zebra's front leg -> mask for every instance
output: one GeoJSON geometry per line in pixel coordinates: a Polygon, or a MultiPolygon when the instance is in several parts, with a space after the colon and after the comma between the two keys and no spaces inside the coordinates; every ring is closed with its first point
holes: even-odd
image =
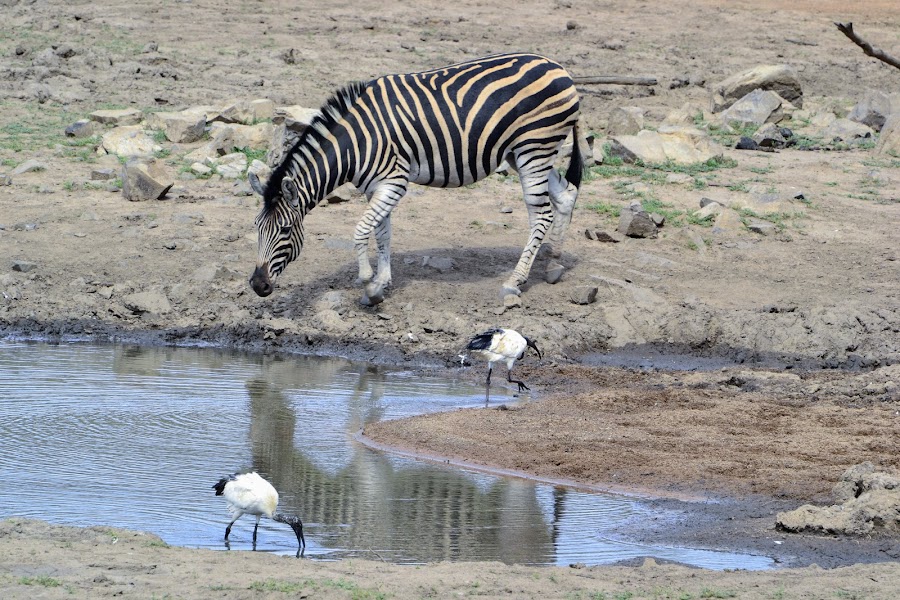
{"type": "Polygon", "coordinates": [[[390,248],[391,234],[391,221],[389,213],[375,230],[375,234],[378,253],[378,257],[377,270],[374,277],[374,280],[366,285],[365,293],[373,305],[383,301],[384,295],[384,290],[391,282],[391,252],[390,248]]]}
{"type": "Polygon", "coordinates": [[[501,296],[510,294],[521,295],[520,287],[527,280],[534,261],[548,229],[553,221],[553,213],[549,199],[548,183],[545,171],[540,176],[522,177],[522,186],[525,193],[525,200],[529,216],[530,230],[529,239],[512,274],[501,288],[501,296]]]}
{"type": "Polygon", "coordinates": [[[384,183],[371,194],[369,207],[358,224],[354,236],[359,266],[359,277],[364,285],[364,291],[361,301],[364,305],[373,306],[383,301],[385,286],[389,284],[391,279],[390,260],[390,238],[391,234],[390,213],[405,193],[406,189],[406,181],[393,181],[389,183],[384,183]],[[374,273],[368,257],[368,241],[373,230],[375,232],[378,249],[378,274],[374,273]]]}

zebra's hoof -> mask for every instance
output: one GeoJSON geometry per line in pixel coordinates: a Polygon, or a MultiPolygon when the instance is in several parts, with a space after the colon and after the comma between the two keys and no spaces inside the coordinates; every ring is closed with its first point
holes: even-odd
{"type": "Polygon", "coordinates": [[[365,306],[374,306],[381,303],[384,299],[384,295],[383,291],[376,292],[370,295],[368,292],[364,291],[361,300],[361,304],[365,306]]]}
{"type": "Polygon", "coordinates": [[[506,284],[501,287],[500,294],[501,299],[505,298],[510,295],[521,296],[521,290],[516,286],[511,286],[506,284]]]}

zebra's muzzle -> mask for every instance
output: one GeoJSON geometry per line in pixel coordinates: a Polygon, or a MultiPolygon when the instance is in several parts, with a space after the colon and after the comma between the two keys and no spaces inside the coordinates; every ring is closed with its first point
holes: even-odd
{"type": "Polygon", "coordinates": [[[257,266],[250,279],[250,285],[258,296],[265,297],[271,294],[274,290],[274,286],[268,274],[268,268],[267,264],[262,266],[257,266]]]}

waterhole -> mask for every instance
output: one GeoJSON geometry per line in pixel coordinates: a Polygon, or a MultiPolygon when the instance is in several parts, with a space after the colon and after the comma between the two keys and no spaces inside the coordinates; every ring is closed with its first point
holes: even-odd
{"type": "MultiPolygon", "coordinates": [[[[483,389],[458,381],[330,358],[261,356],[203,349],[0,342],[0,517],[19,516],[78,526],[101,524],[155,533],[170,545],[224,550],[223,532],[229,519],[224,500],[215,496],[212,486],[223,474],[254,469],[271,481],[281,493],[280,511],[299,515],[305,523],[308,557],[323,559],[358,557],[401,563],[492,560],[531,565],[603,564],[648,555],[714,569],[772,567],[770,558],[709,550],[626,543],[629,523],[648,518],[669,519],[632,498],[584,492],[413,460],[371,450],[352,438],[366,422],[483,404],[483,389]]],[[[263,519],[256,550],[288,554],[296,552],[296,539],[288,527],[263,519]]],[[[251,550],[254,518],[245,515],[232,530],[230,550],[251,550]]],[[[491,398],[503,402],[499,386],[491,398]]]]}

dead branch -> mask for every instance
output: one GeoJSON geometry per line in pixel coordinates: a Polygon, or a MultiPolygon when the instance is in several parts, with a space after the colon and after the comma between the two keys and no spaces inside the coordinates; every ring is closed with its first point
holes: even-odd
{"type": "Polygon", "coordinates": [[[872,46],[871,44],[862,39],[859,35],[854,32],[852,22],[842,23],[834,22],[835,26],[846,36],[858,46],[862,49],[865,54],[869,56],[880,60],[896,68],[900,69],[900,60],[887,54],[881,50],[872,46]]]}
{"type": "Polygon", "coordinates": [[[658,84],[657,78],[647,77],[611,76],[583,76],[581,77],[573,77],[573,80],[576,85],[611,84],[626,85],[651,86],[658,84]]]}

